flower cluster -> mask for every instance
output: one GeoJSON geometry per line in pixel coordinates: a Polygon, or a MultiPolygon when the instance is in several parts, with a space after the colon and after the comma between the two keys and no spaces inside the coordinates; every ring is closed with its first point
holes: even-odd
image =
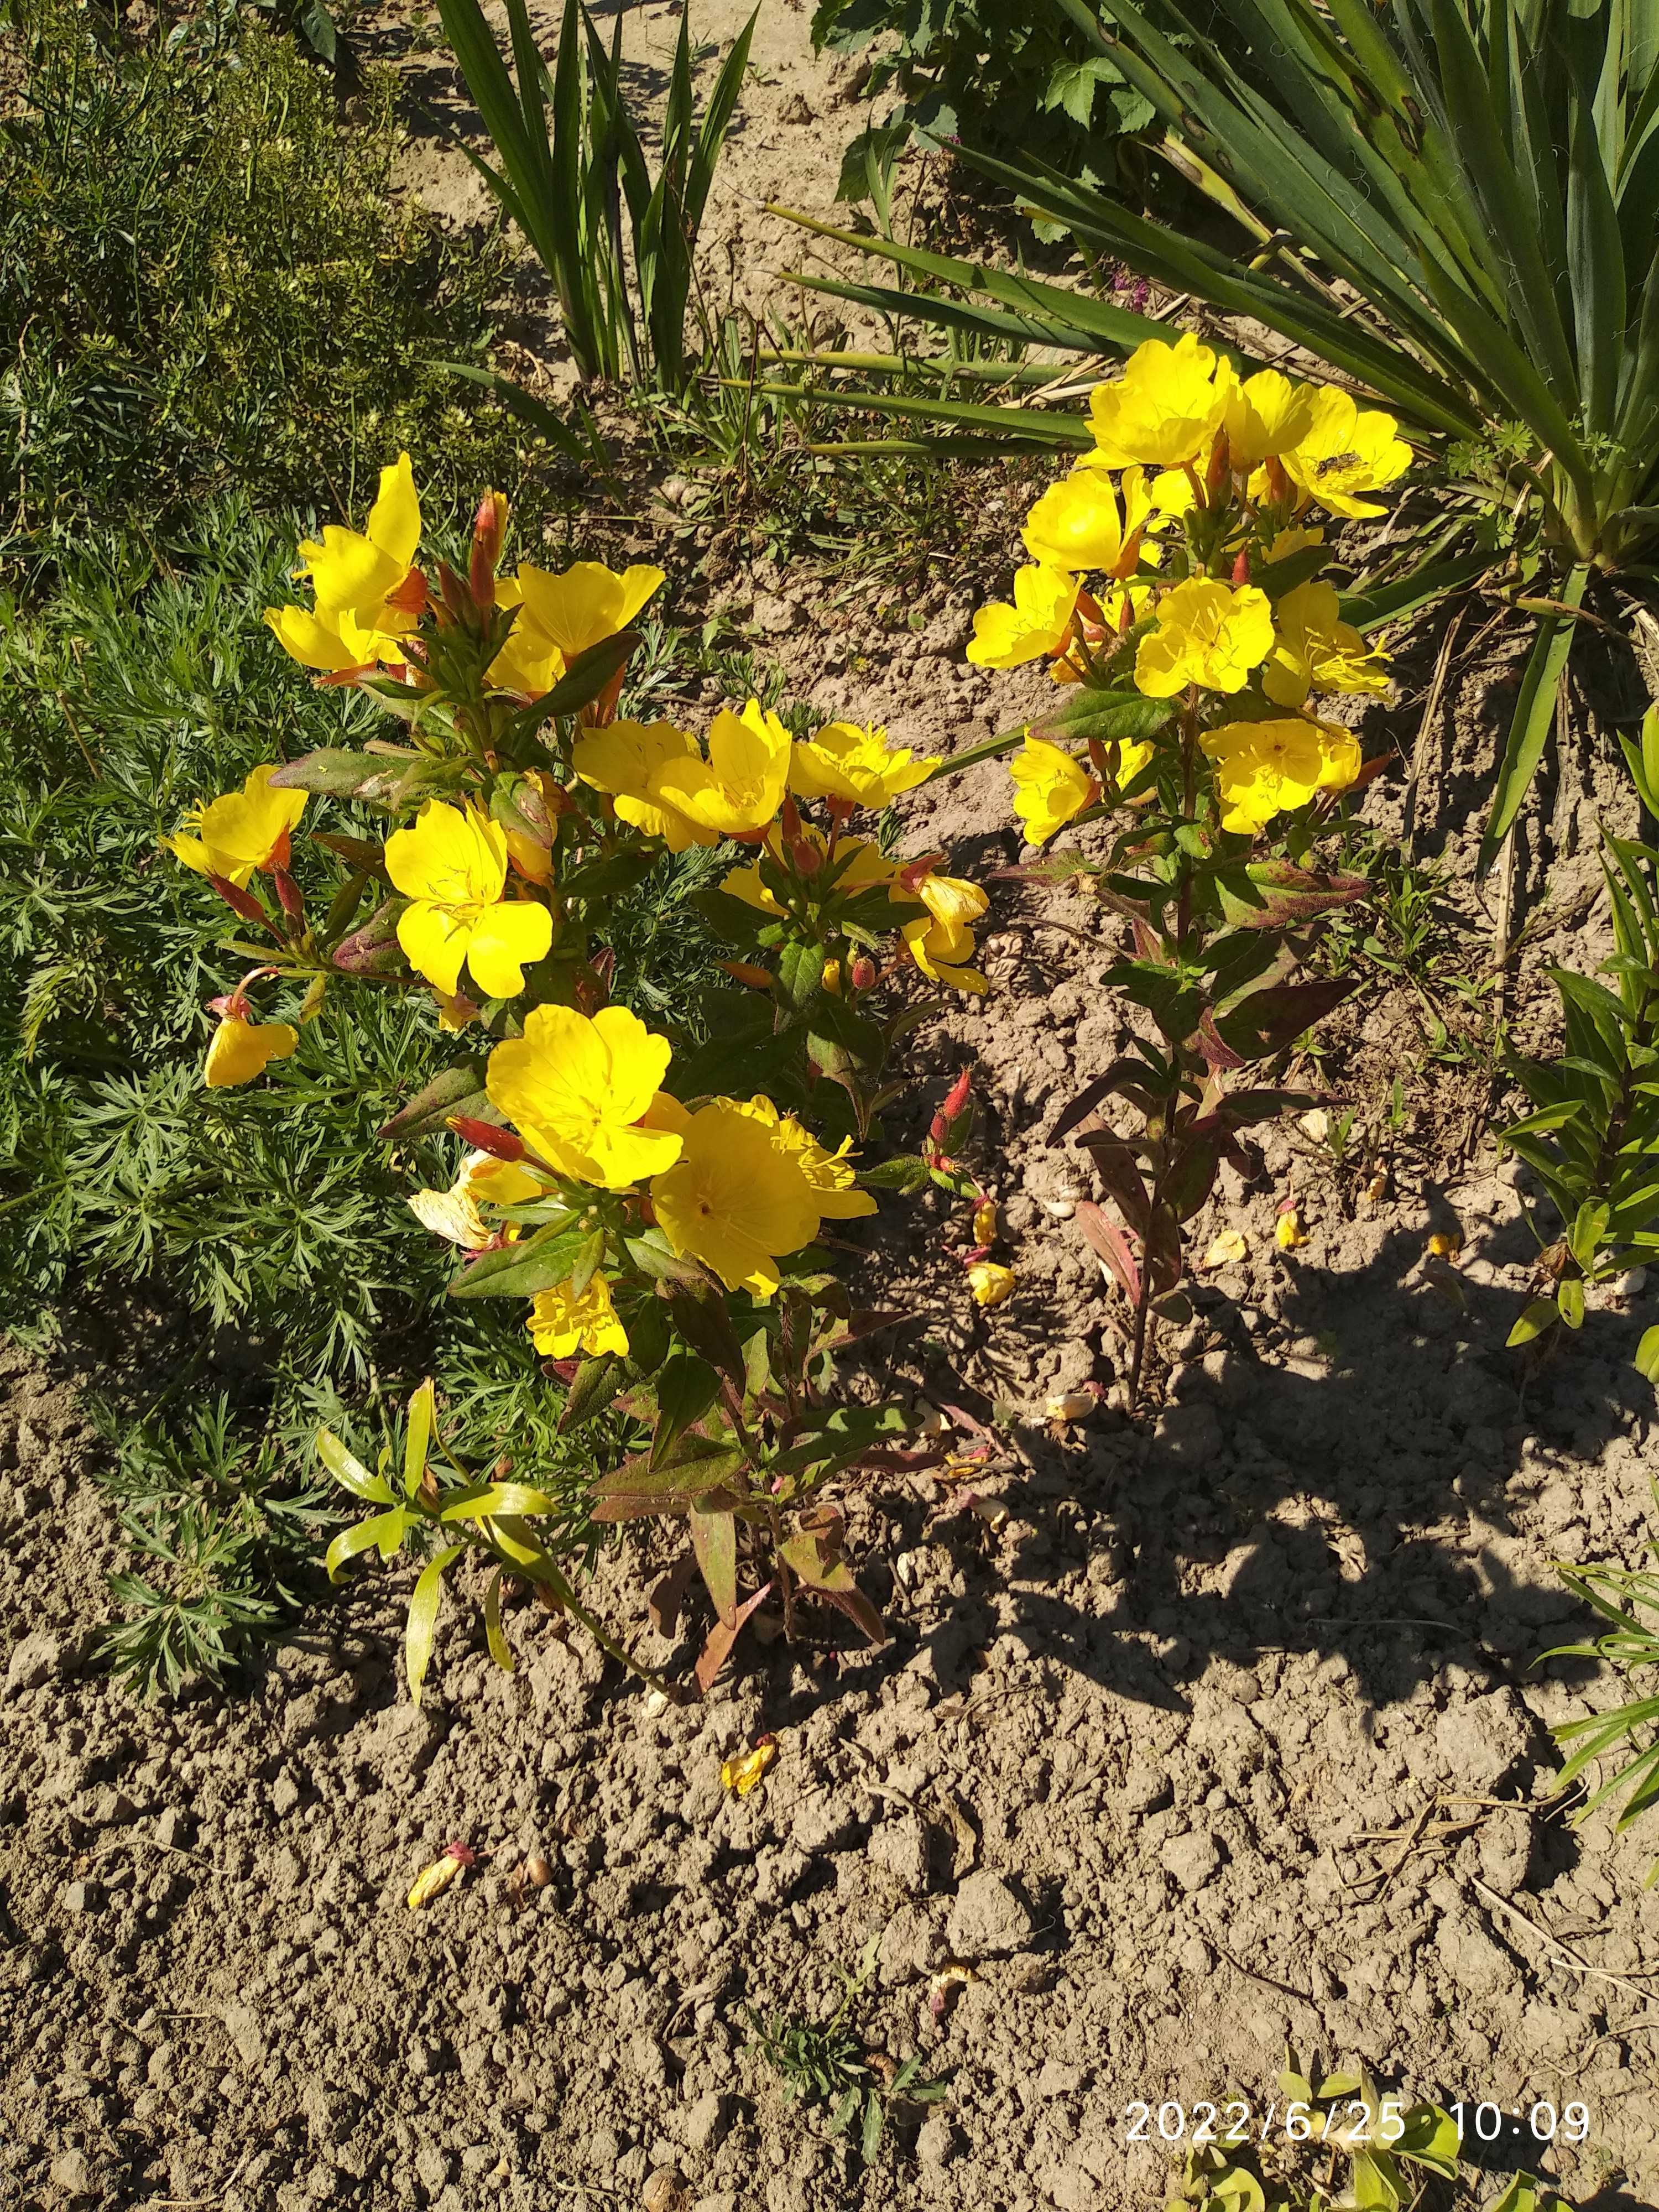
{"type": "Polygon", "coordinates": [[[1272,369],[1241,379],[1230,362],[1188,333],[1174,345],[1152,340],[1132,355],[1120,380],[1096,387],[1091,410],[1095,447],[1032,506],[1022,534],[1030,563],[1016,573],[1012,601],[980,609],[968,659],[1001,670],[1047,658],[1056,683],[1107,689],[1126,677],[1143,699],[1174,702],[1180,714],[1152,743],[1121,744],[1088,763],[1039,734],[1013,763],[1016,811],[1036,845],[1090,810],[1150,793],[1164,770],[1180,781],[1181,752],[1200,751],[1210,771],[1201,816],[1212,828],[1255,838],[1276,818],[1353,785],[1362,765],[1356,739],[1321,707],[1329,698],[1387,692],[1387,659],[1340,617],[1337,590],[1316,574],[1325,556],[1321,516],[1373,517],[1385,511],[1367,495],[1398,480],[1412,459],[1392,418],[1336,388],[1297,382],[1272,369]]]}
{"type": "Polygon", "coordinates": [[[481,1023],[496,1038],[519,1028],[513,1001],[601,1004],[604,981],[590,966],[592,927],[630,877],[632,861],[729,842],[750,853],[726,877],[727,915],[747,906],[757,918],[740,930],[764,957],[730,970],[758,990],[775,991],[792,943],[817,954],[809,988],[859,1012],[874,990],[907,972],[952,989],[983,990],[972,936],[984,895],[945,872],[945,855],[888,859],[847,826],[924,783],[934,768],[875,729],[836,721],[799,740],[759,700],[716,712],[706,732],[617,714],[634,623],[665,581],[660,568],[579,562],[556,574],[525,561],[512,575],[497,574],[507,507],[491,493],[478,508],[468,574],[420,566],[422,508],[406,454],[385,470],[363,532],[333,525],[301,545],[295,575],[309,583],[312,605],[270,608],[265,619],[282,647],[324,684],[357,685],[407,725],[408,742],[257,769],[244,788],[197,809],[167,846],[273,942],[232,994],[237,1032],[214,1053],[213,1083],[247,1081],[284,1048],[274,1036],[252,1048],[240,1032],[256,1026],[248,990],[264,978],[286,975],[307,984],[301,1028],[344,975],[389,987],[429,987],[447,1028],[481,1023]],[[365,800],[398,817],[382,845],[362,847],[348,921],[371,890],[384,895],[371,922],[347,933],[337,914],[317,927],[290,870],[290,845],[312,793],[365,800]]]}

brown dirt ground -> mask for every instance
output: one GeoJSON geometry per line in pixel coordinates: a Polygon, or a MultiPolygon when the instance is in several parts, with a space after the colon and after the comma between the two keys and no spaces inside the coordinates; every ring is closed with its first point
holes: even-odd
{"type": "MultiPolygon", "coordinates": [[[[0,2207],[38,2207],[631,2208],[669,2168],[699,2212],[1102,2212],[1162,2202],[1170,2154],[1132,2136],[1132,2102],[1270,2101],[1283,2048],[1358,2055],[1408,2096],[1589,2107],[1589,2140],[1546,2154],[1507,2134],[1472,2190],[1525,2161],[1604,2211],[1659,2203],[1652,1839],[1563,1816],[1548,1725],[1613,1698],[1610,1677],[1536,1656],[1581,1628],[1550,1562],[1639,1556],[1655,1457],[1654,1395],[1627,1363],[1651,1296],[1610,1299],[1563,1357],[1530,1371],[1502,1348],[1529,1278],[1523,1183],[1485,1137],[1490,1089],[1460,997],[1447,987],[1448,1052],[1413,988],[1368,986],[1310,1082],[1360,1109],[1342,1161],[1292,1127],[1269,1136],[1255,1182],[1226,1177],[1195,1238],[1242,1227],[1247,1260],[1200,1279],[1194,1323],[1161,1349],[1156,1418],[1049,1424],[1046,1397],[1117,1373],[1121,1322],[1073,1223],[1087,1158],[1047,1144],[1054,1114],[1116,1050],[1122,1021],[1098,983],[1112,947],[1079,897],[1002,883],[984,941],[994,996],[953,1004],[914,1043],[912,1120],[971,1060],[1019,1296],[987,1316],[963,1296],[960,1214],[887,1203],[868,1250],[881,1301],[916,1306],[884,1370],[995,1455],[970,1484],[884,1478],[852,1500],[863,1575],[894,1631],[879,1651],[754,1647],[699,1706],[665,1708],[537,1618],[516,1617],[520,1671],[497,1675],[469,1607],[450,1609],[426,1706],[406,1705],[395,1673],[405,1586],[369,1577],[267,1659],[244,1697],[200,1692],[144,1711],[99,1672],[91,1648],[117,1552],[73,1374],[8,1353],[0,1365],[0,2207]],[[747,2011],[825,2013],[871,1937],[878,1966],[853,2016],[873,2048],[949,2078],[942,2105],[900,2112],[873,2166],[789,2109],[749,2044],[747,2011]],[[421,1916],[402,1904],[412,1873],[455,1836],[495,1856],[421,1916]],[[781,1748],[767,1784],[741,1802],[722,1793],[720,1760],[766,1729],[781,1748]],[[1303,1200],[1311,1241],[1281,1255],[1271,1228],[1286,1195],[1303,1200]],[[937,2018],[929,1979],[947,1961],[973,1974],[937,2018]],[[1429,1231],[1457,1223],[1467,1242],[1456,1266],[1427,1255],[1429,1231]],[[554,1878],[526,1901],[510,1875],[535,1850],[554,1878]]],[[[920,632],[832,617],[811,580],[734,562],[718,594],[785,653],[797,695],[934,750],[957,750],[1016,720],[1029,687],[963,664],[969,598],[950,568],[920,632]]],[[[1469,878],[1471,824],[1514,656],[1498,638],[1459,660],[1418,747],[1435,640],[1417,650],[1378,725],[1419,763],[1414,834],[1443,864],[1449,974],[1485,974],[1497,919],[1469,878]]],[[[850,118],[787,2],[769,5],[714,228],[748,283],[776,248],[757,203],[778,185],[823,206],[850,118]]],[[[1542,1032],[1536,965],[1602,943],[1584,827],[1614,787],[1577,726],[1522,854],[1510,1009],[1542,1032]]],[[[919,793],[908,831],[974,874],[1018,858],[1000,768],[919,793]]],[[[631,1626],[658,1555],[640,1539],[604,1562],[599,1601],[631,1626]]],[[[1400,774],[1370,800],[1387,834],[1406,819],[1400,774]]],[[[665,46],[673,11],[647,9],[641,30],[665,46]]],[[[696,27],[727,36],[738,12],[721,3],[696,27]]],[[[683,1667],[694,1635],[649,1654],[683,1667]]]]}

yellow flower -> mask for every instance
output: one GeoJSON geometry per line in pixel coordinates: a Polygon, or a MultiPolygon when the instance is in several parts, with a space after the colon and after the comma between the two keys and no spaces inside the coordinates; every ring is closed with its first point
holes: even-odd
{"type": "Polygon", "coordinates": [[[558,1173],[606,1188],[620,1189],[671,1166],[679,1155],[681,1138],[672,1130],[642,1126],[653,1107],[671,1056],[671,1046],[624,1008],[606,1007],[591,1019],[571,1007],[549,1004],[529,1011],[523,1036],[499,1044],[490,1055],[485,1084],[489,1097],[536,1150],[558,1173]]]}
{"type": "MultiPolygon", "coordinates": [[[[1045,568],[1059,571],[1115,571],[1135,524],[1126,520],[1115,487],[1103,468],[1080,466],[1049,487],[1030,508],[1022,532],[1022,540],[1033,562],[1045,568]]],[[[1141,521],[1148,511],[1143,492],[1141,521]]],[[[1132,471],[1144,486],[1143,473],[1132,471]]]]}
{"type": "Polygon", "coordinates": [[[1233,370],[1188,332],[1172,348],[1158,339],[1146,342],[1129,357],[1121,380],[1096,386],[1091,397],[1091,423],[1102,465],[1114,468],[1136,464],[1171,470],[1207,459],[1237,385],[1233,370]]]}
{"type": "Polygon", "coordinates": [[[579,654],[627,628],[666,580],[662,569],[638,564],[618,574],[600,563],[580,562],[556,574],[521,562],[515,579],[500,579],[496,586],[497,605],[518,608],[513,629],[489,672],[494,684],[535,696],[550,690],[579,654]]]}
{"type": "Polygon", "coordinates": [[[909,749],[887,750],[885,730],[835,721],[820,728],[810,740],[794,743],[788,775],[789,788],[799,796],[841,799],[862,807],[879,808],[930,779],[937,764],[917,759],[909,749]]]}
{"type": "Polygon", "coordinates": [[[394,832],[386,842],[386,865],[393,885],[412,902],[398,920],[398,940],[414,968],[447,999],[455,994],[464,960],[480,989],[489,997],[510,998],[525,989],[523,965],[543,958],[552,946],[552,915],[538,902],[504,900],[507,848],[505,830],[471,804],[465,809],[429,799],[415,825],[394,832]]]}
{"type": "Polygon", "coordinates": [[[1099,785],[1081,763],[1055,745],[1027,734],[1022,750],[1008,763],[1015,786],[1014,811],[1025,827],[1027,842],[1039,847],[1099,796],[1099,785]]]}
{"type": "Polygon", "coordinates": [[[1306,384],[1295,384],[1275,370],[1265,370],[1235,386],[1229,397],[1224,422],[1233,468],[1251,471],[1268,459],[1284,454],[1300,442],[1311,428],[1318,388],[1306,384]]]}
{"type": "Polygon", "coordinates": [[[678,1255],[700,1259],[733,1291],[746,1286],[767,1295],[779,1287],[778,1260],[812,1241],[823,1209],[798,1158],[753,1113],[730,1100],[716,1100],[701,1109],[687,1123],[680,1158],[651,1182],[650,1196],[658,1223],[678,1255]]]}
{"type": "MultiPolygon", "coordinates": [[[[751,698],[740,715],[724,709],[716,715],[708,737],[707,761],[694,752],[665,759],[649,776],[649,796],[658,805],[677,811],[698,830],[719,836],[750,836],[767,829],[781,803],[790,764],[791,738],[781,720],[751,698]]],[[[699,843],[713,842],[713,837],[698,837],[699,843]]]]}
{"type": "Polygon", "coordinates": [[[1283,465],[1294,483],[1332,513],[1343,517],[1376,517],[1387,510],[1359,495],[1395,482],[1412,464],[1412,448],[1399,438],[1396,420],[1382,410],[1360,411],[1351,394],[1328,386],[1317,392],[1310,429],[1297,445],[1282,454],[1283,465]]]}
{"type": "Polygon", "coordinates": [[[974,619],[975,635],[966,649],[966,659],[974,665],[1009,670],[1036,659],[1054,656],[1066,649],[1079,589],[1075,577],[1059,569],[1041,566],[1024,566],[1015,573],[1012,603],[993,603],[976,610],[974,619]]]}
{"type": "Polygon", "coordinates": [[[989,1261],[980,1261],[972,1264],[966,1272],[972,1296],[978,1305],[987,1310],[1000,1306],[1012,1296],[1017,1285],[1015,1273],[1006,1266],[989,1261]]]}
{"type": "Polygon", "coordinates": [[[332,673],[404,659],[398,641],[416,628],[422,591],[410,606],[397,604],[410,578],[420,538],[421,515],[408,453],[380,471],[378,498],[370,510],[364,534],[334,524],[325,527],[321,542],[301,542],[296,575],[309,577],[314,592],[315,612],[293,605],[264,610],[264,619],[285,650],[305,666],[332,673]]]}
{"type": "Polygon", "coordinates": [[[305,792],[268,788],[275,767],[266,763],[252,769],[240,793],[224,794],[186,816],[187,830],[159,841],[183,864],[198,872],[221,878],[244,887],[255,870],[285,864],[288,839],[302,816],[307,799],[305,792]]]}
{"type": "Polygon", "coordinates": [[[1139,642],[1133,677],[1138,688],[1149,697],[1170,698],[1193,684],[1230,694],[1244,689],[1250,672],[1267,658],[1274,642],[1272,606],[1265,593],[1255,586],[1233,587],[1212,579],[1193,579],[1175,586],[1159,601],[1157,629],[1139,642]]]}
{"type": "Polygon", "coordinates": [[[1303,1247],[1308,1241],[1299,1209],[1292,1204],[1281,1211],[1275,1224],[1275,1243],[1279,1249],[1289,1252],[1303,1247]]]}
{"type": "Polygon", "coordinates": [[[573,1278],[535,1295],[526,1324],[537,1351],[555,1358],[568,1358],[579,1350],[590,1358],[610,1352],[625,1356],[629,1346],[626,1331],[614,1310],[609,1281],[602,1273],[595,1272],[580,1296],[573,1295],[573,1278]]]}
{"type": "Polygon", "coordinates": [[[1216,764],[1218,788],[1224,805],[1223,828],[1232,831],[1255,835],[1279,813],[1307,804],[1321,788],[1342,789],[1353,781],[1360,765],[1358,743],[1339,726],[1318,723],[1301,717],[1227,724],[1205,733],[1200,742],[1216,764]]]}
{"type": "Polygon", "coordinates": [[[1340,619],[1340,598],[1334,586],[1325,581],[1309,581],[1283,597],[1275,609],[1276,638],[1273,652],[1263,672],[1262,689],[1274,703],[1289,708],[1301,708],[1311,694],[1385,695],[1390,686],[1385,655],[1368,647],[1360,632],[1340,619]]]}
{"type": "Polygon", "coordinates": [[[519,1164],[477,1149],[468,1153],[449,1190],[422,1189],[410,1195],[407,1203],[425,1228],[465,1249],[479,1250],[494,1242],[495,1232],[485,1222],[478,1206],[480,1199],[507,1206],[526,1202],[543,1194],[544,1184],[519,1164]]]}
{"type": "Polygon", "coordinates": [[[931,979],[977,994],[988,991],[988,981],[982,973],[964,963],[971,959],[975,950],[971,924],[987,911],[988,896],[977,884],[928,872],[909,892],[896,882],[890,896],[896,900],[912,896],[921,899],[927,911],[902,924],[901,934],[918,969],[931,979]]]}
{"type": "Polygon", "coordinates": [[[1269,564],[1276,563],[1304,549],[1324,544],[1324,531],[1317,527],[1289,526],[1278,532],[1264,549],[1264,557],[1269,564]]]}
{"type": "Polygon", "coordinates": [[[857,1188],[855,1172],[848,1158],[852,1139],[846,1139],[832,1155],[793,1116],[781,1115],[769,1098],[759,1094],[747,1102],[731,1102],[771,1132],[774,1142],[794,1158],[813,1193],[821,1215],[825,1218],[847,1219],[874,1214],[878,1209],[873,1195],[857,1188]]]}
{"type": "Polygon", "coordinates": [[[663,837],[672,853],[683,853],[690,845],[713,846],[718,836],[649,796],[655,772],[672,761],[700,758],[695,739],[666,720],[647,725],[623,720],[583,733],[576,739],[572,757],[576,774],[592,787],[613,795],[617,817],[650,836],[663,837]]]}
{"type": "Polygon", "coordinates": [[[288,1057],[295,1050],[299,1034],[292,1025],[279,1023],[262,1024],[229,1013],[222,1018],[209,1046],[204,1076],[207,1087],[239,1087],[260,1077],[270,1061],[288,1057]]]}

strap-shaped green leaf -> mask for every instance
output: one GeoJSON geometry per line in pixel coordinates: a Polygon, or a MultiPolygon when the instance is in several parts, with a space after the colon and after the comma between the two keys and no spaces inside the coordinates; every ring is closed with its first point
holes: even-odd
{"type": "Polygon", "coordinates": [[[405,1668],[412,1704],[419,1705],[424,1680],[428,1669],[442,1590],[442,1576],[465,1548],[458,1544],[441,1550],[428,1561],[417,1579],[410,1605],[405,1627],[405,1668]]]}

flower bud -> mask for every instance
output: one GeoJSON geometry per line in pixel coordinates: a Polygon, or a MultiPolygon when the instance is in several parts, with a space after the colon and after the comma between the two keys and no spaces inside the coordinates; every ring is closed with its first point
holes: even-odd
{"type": "Polygon", "coordinates": [[[1208,465],[1206,478],[1206,490],[1214,491],[1225,483],[1231,473],[1231,461],[1230,442],[1224,428],[1217,433],[1208,465]]]}
{"type": "Polygon", "coordinates": [[[273,869],[273,878],[279,902],[284,914],[290,921],[304,921],[305,906],[303,896],[298,885],[284,866],[273,869]]]}
{"type": "Polygon", "coordinates": [[[941,1108],[942,1117],[949,1123],[961,1115],[967,1103],[971,1085],[971,1068],[964,1068],[955,1080],[941,1108]]]}
{"type": "Polygon", "coordinates": [[[1247,586],[1250,580],[1249,551],[1248,547],[1243,547],[1237,555],[1231,574],[1231,580],[1235,586],[1247,586]]]}
{"type": "Polygon", "coordinates": [[[516,1133],[495,1124],[484,1121],[471,1116],[457,1115],[447,1118],[447,1126],[457,1133],[473,1149],[487,1152],[495,1158],[511,1162],[521,1160],[526,1155],[526,1146],[516,1133]]]}
{"type": "Polygon", "coordinates": [[[853,960],[850,969],[850,978],[854,989],[861,991],[872,988],[877,980],[878,971],[874,961],[867,955],[860,954],[853,960]]]}
{"type": "Polygon", "coordinates": [[[998,1208],[994,1200],[986,1198],[976,1204],[972,1218],[972,1231],[975,1243],[978,1246],[988,1246],[994,1242],[998,1233],[999,1219],[998,1208]]]}
{"type": "Polygon", "coordinates": [[[260,901],[250,892],[234,884],[225,878],[210,873],[208,880],[214,889],[239,915],[250,921],[265,923],[268,919],[260,901]]]}
{"type": "Polygon", "coordinates": [[[792,845],[800,839],[802,829],[801,818],[793,796],[786,792],[782,800],[780,818],[783,836],[792,845]]]}
{"type": "Polygon", "coordinates": [[[469,569],[469,584],[475,607],[482,616],[489,612],[495,605],[495,575],[505,531],[508,508],[505,495],[495,491],[485,492],[475,517],[469,569]]]}
{"type": "Polygon", "coordinates": [[[775,978],[767,969],[757,964],[728,959],[717,963],[732,978],[748,988],[759,990],[770,990],[775,978]]]}
{"type": "Polygon", "coordinates": [[[929,1128],[929,1135],[934,1145],[942,1146],[949,1140],[951,1124],[943,1114],[937,1114],[933,1117],[929,1128]]]}

